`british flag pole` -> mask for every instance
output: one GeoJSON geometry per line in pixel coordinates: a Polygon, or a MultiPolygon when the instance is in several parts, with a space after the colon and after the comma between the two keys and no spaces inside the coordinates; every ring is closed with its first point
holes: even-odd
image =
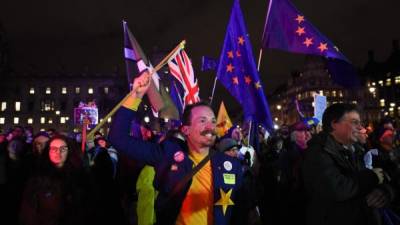
{"type": "MultiPolygon", "coordinates": [[[[131,90],[111,111],[105,116],[101,122],[97,124],[95,128],[93,128],[87,136],[88,139],[93,139],[95,132],[99,130],[111,116],[113,116],[115,113],[122,105],[131,94],[131,93],[136,92],[136,88],[135,90],[131,90]]],[[[160,62],[153,70],[149,71],[149,75],[150,77],[163,67],[165,65],[173,59],[180,51],[180,50],[184,48],[186,42],[183,40],[166,56],[160,61],[160,62]]]]}

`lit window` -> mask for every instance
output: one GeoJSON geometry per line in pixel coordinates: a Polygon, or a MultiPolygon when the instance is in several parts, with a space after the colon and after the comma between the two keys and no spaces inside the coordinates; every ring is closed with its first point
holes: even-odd
{"type": "Polygon", "coordinates": [[[57,110],[55,113],[56,115],[60,115],[60,111],[57,110]]]}
{"type": "Polygon", "coordinates": [[[380,106],[383,107],[385,106],[385,99],[380,99],[380,106]]]}
{"type": "Polygon", "coordinates": [[[46,119],[44,118],[46,117],[41,117],[40,122],[42,124],[44,124],[46,119]]]}
{"type": "Polygon", "coordinates": [[[386,80],[386,86],[391,86],[391,79],[389,78],[387,79],[386,80]]]}
{"type": "Polygon", "coordinates": [[[352,101],[352,104],[357,104],[357,101],[352,101]]]}
{"type": "Polygon", "coordinates": [[[64,117],[60,117],[60,122],[61,124],[65,124],[66,120],[66,118],[64,117]]]}
{"type": "Polygon", "coordinates": [[[390,103],[391,108],[392,107],[395,107],[396,105],[396,104],[392,102],[393,103],[390,103]]]}
{"type": "Polygon", "coordinates": [[[15,101],[15,109],[16,111],[20,111],[21,109],[21,102],[17,101],[16,103],[15,101]]]}
{"type": "Polygon", "coordinates": [[[33,119],[32,118],[28,118],[27,123],[29,124],[33,124],[33,119]]]}
{"type": "Polygon", "coordinates": [[[41,111],[54,111],[54,104],[55,104],[53,100],[45,100],[41,102],[41,111]]]}
{"type": "Polygon", "coordinates": [[[1,107],[1,111],[5,111],[7,107],[7,103],[6,102],[2,102],[1,107]]]}
{"type": "Polygon", "coordinates": [[[41,128],[40,131],[42,131],[42,132],[46,130],[43,128],[41,128]]]}
{"type": "Polygon", "coordinates": [[[339,93],[339,97],[343,97],[343,93],[340,89],[339,93]]]}
{"type": "Polygon", "coordinates": [[[88,88],[88,94],[93,94],[93,88],[89,87],[91,88],[88,88]]]}
{"type": "Polygon", "coordinates": [[[32,87],[31,87],[29,92],[30,94],[34,94],[35,92],[34,88],[32,87]]]}
{"type": "Polygon", "coordinates": [[[75,87],[75,93],[78,94],[80,93],[80,87],[75,87]]]}
{"type": "Polygon", "coordinates": [[[400,84],[400,76],[396,76],[395,79],[395,84],[400,84]]]}
{"type": "Polygon", "coordinates": [[[394,111],[394,108],[390,107],[392,108],[389,108],[389,111],[392,112],[394,111]]]}
{"type": "Polygon", "coordinates": [[[112,119],[111,121],[111,117],[109,117],[107,121],[109,123],[111,123],[112,119]]]}
{"type": "Polygon", "coordinates": [[[19,124],[19,117],[14,117],[13,121],[15,125],[16,124],[19,124]]]}
{"type": "Polygon", "coordinates": [[[50,117],[48,120],[48,124],[52,124],[53,122],[53,121],[50,117]]]}
{"type": "Polygon", "coordinates": [[[332,96],[335,97],[336,97],[336,91],[334,89],[332,92],[332,96]]]}
{"type": "Polygon", "coordinates": [[[62,87],[62,92],[61,90],[62,94],[67,94],[67,88],[66,87],[62,87]]]}
{"type": "Polygon", "coordinates": [[[377,84],[374,82],[372,82],[372,86],[375,86],[377,84]]]}
{"type": "Polygon", "coordinates": [[[107,94],[109,93],[109,88],[108,87],[104,87],[104,93],[107,94]]]}
{"type": "Polygon", "coordinates": [[[380,84],[378,85],[383,86],[383,81],[381,80],[377,82],[380,84]]]}
{"type": "Polygon", "coordinates": [[[323,90],[319,90],[319,95],[323,95],[323,90]]]}
{"type": "Polygon", "coordinates": [[[44,93],[48,94],[51,94],[51,88],[50,87],[46,87],[46,92],[44,93]]]}
{"type": "Polygon", "coordinates": [[[0,124],[5,124],[5,118],[4,117],[0,117],[0,124]]]}

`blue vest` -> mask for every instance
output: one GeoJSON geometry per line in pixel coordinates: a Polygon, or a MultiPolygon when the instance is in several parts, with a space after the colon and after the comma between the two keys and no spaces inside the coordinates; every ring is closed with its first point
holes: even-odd
{"type": "MultiPolygon", "coordinates": [[[[193,163],[188,156],[188,152],[187,145],[176,139],[168,139],[159,144],[147,142],[139,139],[135,139],[129,136],[130,123],[136,116],[136,112],[125,108],[121,107],[113,118],[113,122],[110,129],[109,140],[116,149],[133,159],[141,161],[154,167],[156,172],[154,183],[155,187],[159,192],[155,206],[156,208],[157,224],[174,224],[180,211],[182,203],[191,184],[191,179],[180,192],[171,197],[171,192],[175,186],[185,175],[191,171],[193,167],[193,163]]],[[[243,174],[242,167],[238,159],[228,156],[220,152],[216,152],[210,159],[212,168],[213,182],[214,204],[221,198],[220,190],[227,194],[231,189],[231,200],[236,204],[227,206],[225,214],[223,212],[223,207],[219,205],[214,205],[213,214],[214,214],[214,225],[221,225],[230,224],[230,219],[234,209],[239,203],[235,202],[236,197],[242,189],[242,185],[243,174]]]]}

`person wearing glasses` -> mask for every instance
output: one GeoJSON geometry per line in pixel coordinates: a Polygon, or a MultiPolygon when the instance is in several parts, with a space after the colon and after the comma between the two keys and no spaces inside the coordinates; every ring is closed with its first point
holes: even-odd
{"type": "Polygon", "coordinates": [[[83,169],[81,160],[80,151],[72,141],[63,136],[54,136],[49,140],[48,145],[44,150],[43,154],[43,158],[26,185],[21,203],[20,218],[20,224],[31,225],[38,224],[86,224],[89,206],[89,189],[88,177],[83,169]]]}
{"type": "Polygon", "coordinates": [[[330,225],[336,224],[347,225],[378,224],[377,209],[385,206],[390,198],[390,191],[383,186],[384,176],[382,168],[366,169],[362,159],[357,154],[358,150],[355,144],[359,139],[360,133],[362,129],[360,114],[355,105],[340,103],[329,106],[324,112],[322,121],[323,127],[323,131],[319,134],[313,137],[308,144],[308,148],[305,154],[303,166],[303,173],[304,183],[307,193],[307,224],[312,225],[330,225]]]}

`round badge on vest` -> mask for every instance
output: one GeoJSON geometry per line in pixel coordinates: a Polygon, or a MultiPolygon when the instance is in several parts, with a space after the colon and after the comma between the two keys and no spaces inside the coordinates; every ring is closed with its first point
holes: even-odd
{"type": "Polygon", "coordinates": [[[174,158],[175,162],[179,162],[178,163],[183,161],[185,156],[184,157],[184,153],[181,151],[179,151],[174,154],[174,158]]]}
{"type": "Polygon", "coordinates": [[[223,167],[224,165],[225,170],[230,171],[232,170],[232,163],[230,161],[226,161],[223,163],[223,167]]]}

